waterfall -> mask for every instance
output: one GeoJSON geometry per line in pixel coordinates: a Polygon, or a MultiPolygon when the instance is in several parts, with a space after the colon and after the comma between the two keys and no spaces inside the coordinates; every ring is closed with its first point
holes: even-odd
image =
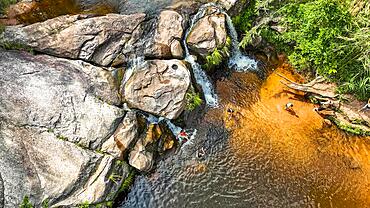
{"type": "Polygon", "coordinates": [[[252,59],[247,56],[243,55],[239,48],[239,44],[238,37],[236,30],[229,15],[225,12],[222,12],[225,14],[226,18],[227,25],[229,33],[230,36],[232,41],[231,46],[232,47],[231,52],[231,58],[230,56],[228,65],[230,69],[235,69],[236,71],[243,72],[250,70],[257,70],[257,62],[253,59],[252,59]]]}
{"type": "Polygon", "coordinates": [[[199,84],[202,89],[205,99],[206,104],[211,107],[217,107],[218,105],[218,98],[214,91],[212,84],[206,74],[202,69],[200,65],[200,64],[197,63],[192,55],[190,55],[189,49],[187,45],[186,40],[191,30],[197,21],[198,20],[204,16],[207,8],[208,7],[213,4],[205,4],[199,9],[198,13],[194,16],[188,29],[186,32],[183,42],[185,50],[185,60],[191,64],[196,82],[199,84]]]}

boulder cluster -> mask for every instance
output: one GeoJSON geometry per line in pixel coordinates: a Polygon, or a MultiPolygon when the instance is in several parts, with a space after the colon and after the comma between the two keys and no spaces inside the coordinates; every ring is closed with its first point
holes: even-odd
{"type": "MultiPolygon", "coordinates": [[[[50,206],[76,206],[85,202],[96,204],[114,200],[121,186],[133,168],[139,171],[150,171],[154,164],[156,156],[171,148],[175,140],[165,125],[147,122],[144,116],[149,114],[171,120],[178,118],[185,108],[186,104],[185,96],[192,84],[191,70],[185,60],[184,37],[187,30],[194,5],[189,9],[171,7],[151,16],[141,13],[127,15],[109,14],[102,16],[95,16],[84,14],[62,16],[29,25],[8,26],[0,36],[0,42],[8,46],[21,46],[23,50],[10,50],[0,49],[0,207],[18,207],[26,195],[37,207],[47,200],[50,206]],[[133,62],[139,57],[145,58],[138,65],[133,62]]],[[[221,45],[225,44],[227,32],[224,15],[210,12],[197,22],[186,41],[192,53],[199,56],[205,56],[221,45]]],[[[224,1],[228,9],[236,1],[224,1]]]]}

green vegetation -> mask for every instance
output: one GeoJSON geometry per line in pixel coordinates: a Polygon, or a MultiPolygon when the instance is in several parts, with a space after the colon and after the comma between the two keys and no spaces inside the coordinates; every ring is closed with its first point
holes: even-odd
{"type": "Polygon", "coordinates": [[[0,0],[0,15],[3,14],[4,14],[5,10],[9,5],[14,4],[18,1],[16,0],[0,0]]]}
{"type": "Polygon", "coordinates": [[[210,70],[217,66],[219,66],[224,60],[230,56],[229,54],[230,54],[229,52],[231,44],[231,38],[228,36],[226,39],[225,45],[222,48],[218,49],[216,48],[210,55],[206,56],[206,64],[203,65],[203,68],[207,70],[210,70]]]}
{"type": "Polygon", "coordinates": [[[59,134],[55,137],[58,137],[56,138],[63,141],[67,141],[68,139],[69,138],[59,134]]]}
{"type": "Polygon", "coordinates": [[[20,208],[34,208],[33,204],[29,201],[29,196],[25,196],[21,205],[20,204],[20,208]]]}
{"type": "MultiPolygon", "coordinates": [[[[19,43],[7,42],[0,42],[0,48],[2,48],[6,50],[19,50],[26,51],[33,54],[34,53],[33,49],[29,47],[19,43]]],[[[1,30],[1,25],[0,28],[0,35],[2,31],[1,30]]]]}
{"type": "Polygon", "coordinates": [[[234,18],[239,28],[243,29],[247,28],[245,35],[241,43],[241,47],[246,47],[256,36],[260,36],[269,42],[276,46],[277,50],[286,53],[291,64],[298,70],[314,71],[318,74],[338,83],[339,87],[337,92],[344,93],[353,93],[360,99],[365,100],[370,97],[370,8],[370,2],[366,0],[306,0],[302,1],[292,0],[258,0],[252,5],[253,11],[251,8],[238,18],[234,18]],[[269,19],[269,21],[262,21],[256,22],[250,27],[250,20],[241,25],[240,19],[258,16],[262,19],[269,19]],[[278,26],[284,30],[272,29],[271,25],[278,26]],[[272,20],[279,18],[278,25],[274,24],[272,20]]]}
{"type": "Polygon", "coordinates": [[[121,185],[121,186],[118,191],[117,194],[118,195],[120,194],[128,191],[134,182],[136,176],[136,172],[135,170],[131,170],[128,176],[123,182],[121,185]]]}
{"type": "Polygon", "coordinates": [[[202,100],[200,97],[200,94],[194,91],[194,89],[192,89],[188,91],[185,96],[186,100],[186,109],[190,111],[192,111],[201,105],[203,101],[202,100]]]}
{"type": "Polygon", "coordinates": [[[252,27],[253,22],[255,17],[256,17],[256,13],[255,9],[256,5],[256,0],[251,0],[249,3],[249,5],[241,14],[236,16],[232,18],[233,23],[238,32],[242,32],[249,31],[252,27]]]}
{"type": "Polygon", "coordinates": [[[78,208],[89,208],[90,206],[89,202],[87,201],[85,201],[85,202],[79,205],[78,208]]]}
{"type": "Polygon", "coordinates": [[[355,126],[357,124],[351,125],[349,125],[340,121],[333,117],[329,117],[329,121],[330,120],[335,123],[338,128],[350,133],[357,135],[364,136],[370,136],[370,132],[363,129],[359,127],[355,126]]]}

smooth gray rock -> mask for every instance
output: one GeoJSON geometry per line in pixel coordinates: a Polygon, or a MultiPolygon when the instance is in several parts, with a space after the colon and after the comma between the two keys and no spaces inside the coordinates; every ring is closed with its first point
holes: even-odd
{"type": "Polygon", "coordinates": [[[34,24],[27,26],[14,26],[6,27],[3,37],[3,42],[18,43],[32,48],[37,51],[59,57],[74,59],[79,59],[95,63],[99,65],[107,66],[113,62],[117,64],[124,62],[124,57],[119,56],[126,45],[130,45],[133,37],[140,24],[144,21],[145,14],[139,13],[138,14],[128,15],[110,14],[98,17],[92,17],[88,15],[66,15],[51,19],[44,22],[34,24]],[[115,60],[117,58],[122,60],[115,60]]]}
{"type": "MultiPolygon", "coordinates": [[[[24,52],[6,51],[0,50],[0,192],[0,204],[4,202],[4,207],[18,207],[26,195],[30,196],[31,202],[39,207],[43,200],[48,200],[50,205],[61,204],[70,206],[83,203],[87,200],[92,204],[106,199],[108,193],[117,190],[115,183],[108,181],[114,161],[114,157],[97,153],[92,150],[100,148],[104,141],[109,138],[116,128],[123,115],[123,110],[99,100],[98,96],[104,97],[105,92],[100,84],[108,81],[93,70],[98,68],[90,66],[81,67],[81,62],[49,57],[45,55],[39,56],[34,56],[24,52]]],[[[118,174],[124,176],[129,171],[125,167],[118,174]]]]}
{"type": "Polygon", "coordinates": [[[73,144],[56,139],[54,134],[41,130],[37,128],[17,126],[2,120],[0,124],[0,170],[4,183],[4,196],[5,200],[4,207],[18,207],[26,195],[30,196],[31,202],[38,205],[45,199],[49,199],[51,205],[58,200],[67,196],[78,187],[83,185],[94,171],[95,163],[99,162],[101,156],[89,151],[78,148],[73,144]]]}
{"type": "MultiPolygon", "coordinates": [[[[18,126],[27,126],[43,128],[53,133],[61,139],[80,144],[93,149],[99,148],[104,141],[113,133],[120,120],[123,115],[123,110],[114,106],[110,105],[103,101],[105,96],[109,94],[113,95],[117,93],[111,90],[105,84],[109,82],[104,76],[99,76],[98,70],[102,70],[87,64],[81,65],[80,61],[72,61],[50,57],[45,55],[39,56],[33,56],[26,53],[0,51],[0,116],[7,120],[10,120],[18,126]],[[97,70],[93,73],[93,69],[97,70]]],[[[105,99],[109,101],[109,96],[105,99]]]]}
{"type": "Polygon", "coordinates": [[[190,73],[184,61],[176,60],[153,60],[145,62],[140,68],[134,70],[132,75],[124,85],[122,85],[121,94],[124,95],[125,100],[130,106],[153,114],[171,119],[177,118],[184,109],[186,104],[185,95],[190,84],[190,73]]]}

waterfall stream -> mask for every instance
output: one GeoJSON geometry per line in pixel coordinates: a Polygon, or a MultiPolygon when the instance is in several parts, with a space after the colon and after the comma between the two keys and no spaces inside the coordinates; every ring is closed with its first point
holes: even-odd
{"type": "Polygon", "coordinates": [[[236,71],[243,72],[250,70],[257,70],[257,62],[253,59],[247,56],[243,55],[241,51],[240,52],[238,37],[236,30],[229,15],[225,12],[223,12],[225,15],[229,34],[231,38],[232,42],[232,49],[231,51],[232,55],[229,59],[229,63],[228,64],[230,69],[235,69],[236,71]]]}
{"type": "Polygon", "coordinates": [[[200,64],[195,61],[194,57],[190,54],[189,49],[187,45],[186,40],[190,32],[197,21],[205,15],[205,13],[206,9],[212,4],[205,4],[199,9],[198,13],[194,16],[188,29],[186,32],[183,42],[185,49],[185,60],[191,64],[193,71],[194,76],[196,80],[197,84],[199,84],[202,89],[205,99],[206,104],[211,107],[217,107],[218,105],[218,98],[214,91],[213,86],[211,82],[204,71],[202,69],[200,64]]]}
{"type": "Polygon", "coordinates": [[[196,62],[195,58],[190,54],[189,49],[187,45],[186,40],[190,32],[197,21],[201,18],[205,16],[206,10],[209,7],[216,7],[219,11],[225,15],[226,19],[227,26],[228,32],[232,41],[231,48],[231,56],[228,64],[229,68],[241,72],[245,72],[251,70],[257,70],[257,61],[247,56],[243,55],[239,48],[239,44],[238,37],[236,30],[232,22],[231,17],[214,3],[209,3],[204,5],[199,9],[198,13],[194,16],[188,29],[186,32],[185,37],[183,41],[186,55],[185,60],[191,64],[196,81],[201,87],[204,94],[205,100],[207,105],[211,107],[218,107],[218,98],[216,93],[215,93],[211,82],[204,71],[202,69],[200,64],[196,62]]]}

